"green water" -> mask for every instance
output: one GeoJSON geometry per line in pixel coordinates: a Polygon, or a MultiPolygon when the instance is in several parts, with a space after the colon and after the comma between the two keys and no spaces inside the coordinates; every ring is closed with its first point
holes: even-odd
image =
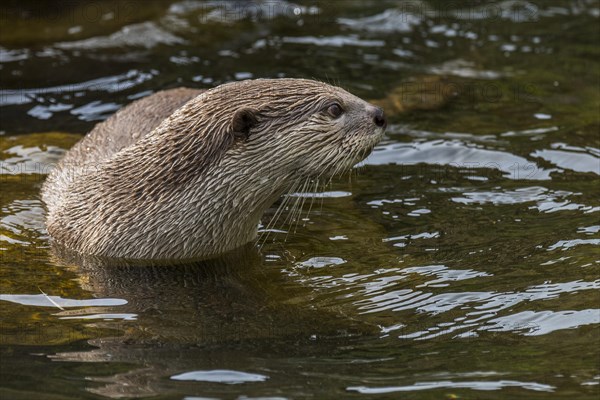
{"type": "MultiPolygon", "coordinates": [[[[438,1],[230,2],[226,1],[41,3],[24,1],[2,4],[0,29],[1,176],[0,397],[6,399],[155,398],[159,399],[246,398],[597,399],[600,394],[600,91],[599,1],[444,2],[438,1]],[[166,268],[81,266],[52,256],[38,192],[48,170],[85,132],[126,103],[157,90],[179,86],[207,88],[239,78],[311,77],[337,84],[362,97],[385,106],[390,123],[385,139],[359,169],[316,193],[295,194],[307,204],[300,220],[282,217],[266,241],[201,265],[166,268]]],[[[265,214],[264,224],[274,215],[277,204],[265,214]]]]}

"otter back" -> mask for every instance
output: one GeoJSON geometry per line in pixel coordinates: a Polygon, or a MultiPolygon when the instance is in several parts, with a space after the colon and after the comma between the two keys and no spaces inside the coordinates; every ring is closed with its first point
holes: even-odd
{"type": "Polygon", "coordinates": [[[128,147],[148,134],[176,110],[193,98],[200,94],[205,90],[185,88],[177,88],[158,92],[136,101],[124,107],[106,120],[98,124],[75,145],[71,148],[53,171],[49,175],[42,188],[42,199],[50,211],[57,203],[62,192],[68,189],[69,185],[84,171],[95,168],[103,161],[122,149],[128,147]]]}

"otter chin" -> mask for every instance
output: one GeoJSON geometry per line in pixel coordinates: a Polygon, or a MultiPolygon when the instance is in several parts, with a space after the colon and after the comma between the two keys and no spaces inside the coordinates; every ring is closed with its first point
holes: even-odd
{"type": "Polygon", "coordinates": [[[283,194],[309,179],[324,179],[348,170],[367,156],[382,137],[386,126],[383,110],[339,88],[317,81],[301,79],[258,79],[225,84],[206,91],[183,88],[162,91],[132,103],[98,125],[70,150],[48,177],[42,188],[42,198],[47,208],[46,227],[54,242],[81,255],[137,260],[179,260],[212,258],[256,239],[261,215],[283,194]]]}

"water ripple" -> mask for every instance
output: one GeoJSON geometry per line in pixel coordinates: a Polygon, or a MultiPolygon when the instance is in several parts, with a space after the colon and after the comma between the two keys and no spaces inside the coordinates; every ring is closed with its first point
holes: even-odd
{"type": "Polygon", "coordinates": [[[149,49],[160,44],[170,45],[187,43],[184,39],[180,38],[156,25],[154,22],[144,22],[142,23],[126,26],[119,31],[107,36],[95,37],[77,41],[55,43],[55,47],[65,50],[89,50],[124,47],[141,47],[149,49]]]}
{"type": "Polygon", "coordinates": [[[7,229],[14,234],[26,236],[25,231],[33,231],[42,236],[46,234],[46,230],[44,222],[45,212],[42,202],[39,200],[15,200],[7,206],[2,208],[3,215],[0,220],[3,229],[7,229]]]}
{"type": "MultiPolygon", "coordinates": [[[[437,294],[405,289],[388,292],[373,296],[373,292],[381,293],[379,288],[372,286],[364,286],[362,292],[366,297],[354,303],[364,313],[380,312],[385,310],[398,311],[412,309],[418,312],[425,312],[436,314],[448,311],[457,308],[474,310],[465,315],[477,316],[483,313],[497,312],[525,301],[545,300],[557,297],[561,294],[589,290],[600,289],[600,279],[592,282],[576,281],[561,283],[536,285],[528,288],[521,292],[452,292],[437,294]]],[[[437,280],[443,282],[470,279],[489,275],[480,272],[469,270],[447,270],[437,280]]],[[[419,286],[422,287],[428,286],[431,282],[419,286]]]]}
{"type": "Polygon", "coordinates": [[[449,388],[456,389],[465,388],[482,391],[498,390],[511,387],[517,387],[529,390],[541,392],[553,392],[555,388],[554,386],[542,384],[534,382],[527,382],[507,380],[501,380],[499,381],[464,381],[460,382],[446,381],[440,381],[418,382],[412,385],[400,386],[375,387],[357,386],[348,387],[347,391],[355,391],[362,394],[382,394],[400,392],[447,389],[449,388]]]}
{"type": "Polygon", "coordinates": [[[88,299],[84,300],[63,298],[59,296],[50,296],[43,294],[0,294],[0,300],[29,306],[46,307],[57,307],[57,305],[64,308],[77,307],[119,306],[126,304],[128,300],[112,298],[102,298],[88,299]]]}
{"type": "Polygon", "coordinates": [[[556,243],[552,245],[548,248],[549,251],[558,249],[567,250],[573,247],[581,245],[600,245],[600,239],[575,239],[571,240],[561,240],[556,243]]]}
{"type": "Polygon", "coordinates": [[[204,371],[201,370],[197,371],[193,371],[171,376],[171,380],[186,381],[214,382],[230,384],[237,384],[249,382],[263,382],[269,379],[269,377],[265,375],[229,370],[210,370],[204,371]]]}
{"type": "Polygon", "coordinates": [[[510,315],[489,320],[486,326],[478,328],[479,331],[506,332],[513,332],[519,330],[525,331],[522,334],[526,336],[536,336],[548,334],[558,330],[573,329],[581,326],[600,323],[600,309],[587,309],[576,311],[571,310],[565,311],[526,311],[510,315]]]}
{"type": "Polygon", "coordinates": [[[536,209],[541,212],[548,213],[552,213],[560,211],[574,211],[578,210],[587,213],[598,211],[598,207],[591,206],[572,202],[567,198],[575,194],[567,191],[555,191],[539,186],[527,187],[512,190],[506,190],[467,192],[462,193],[462,196],[450,198],[453,202],[467,205],[474,204],[478,204],[511,205],[533,202],[537,203],[529,209],[536,209]]]}
{"type": "Polygon", "coordinates": [[[65,150],[56,146],[48,145],[43,149],[38,146],[28,147],[21,145],[17,145],[3,151],[1,157],[5,159],[0,160],[0,175],[25,175],[36,174],[47,175],[54,166],[64,154],[65,150]],[[4,158],[7,154],[11,157],[4,158]]]}
{"type": "Polygon", "coordinates": [[[337,47],[350,46],[373,47],[381,47],[385,46],[385,42],[381,40],[361,40],[355,34],[350,36],[315,37],[314,36],[292,37],[283,37],[281,42],[292,44],[307,44],[317,46],[326,46],[337,47]]]}
{"type": "Polygon", "coordinates": [[[381,13],[367,17],[354,19],[348,18],[338,18],[337,22],[342,26],[346,26],[352,29],[369,31],[372,32],[409,32],[423,21],[423,18],[416,14],[399,9],[388,9],[381,13]]]}
{"type": "Polygon", "coordinates": [[[517,180],[551,180],[550,173],[558,170],[552,169],[547,170],[540,167],[535,163],[524,158],[507,152],[486,149],[481,146],[456,140],[436,140],[432,141],[405,143],[396,143],[378,146],[370,156],[363,162],[367,165],[386,165],[390,164],[407,165],[422,163],[433,165],[445,165],[453,167],[473,169],[477,168],[494,169],[501,171],[506,178],[517,180]]]}
{"type": "Polygon", "coordinates": [[[109,93],[116,93],[136,86],[153,78],[156,72],[144,72],[133,69],[121,74],[103,77],[87,81],[43,88],[25,89],[14,90],[10,89],[4,89],[0,90],[0,105],[3,106],[27,104],[36,101],[43,101],[46,97],[59,96],[64,97],[68,95],[76,95],[97,91],[109,93]]]}
{"type": "Polygon", "coordinates": [[[552,144],[552,150],[547,149],[537,150],[530,154],[533,157],[539,157],[559,167],[579,172],[591,172],[600,175],[600,150],[593,148],[589,148],[585,149],[580,147],[568,146],[561,144],[552,144]]]}

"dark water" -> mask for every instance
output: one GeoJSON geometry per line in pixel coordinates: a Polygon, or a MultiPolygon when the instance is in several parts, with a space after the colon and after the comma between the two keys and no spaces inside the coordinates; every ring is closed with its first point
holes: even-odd
{"type": "Polygon", "coordinates": [[[233,398],[291,399],[310,398],[528,399],[543,398],[597,399],[600,393],[600,184],[599,1],[426,1],[242,2],[185,0],[177,2],[3,2],[0,27],[1,119],[1,208],[0,365],[1,399],[139,397],[172,399],[233,398]],[[261,248],[252,245],[220,260],[200,265],[165,268],[95,268],[57,260],[50,252],[38,192],[45,175],[62,153],[95,124],[128,102],[163,88],[183,86],[206,88],[237,79],[286,76],[314,78],[339,84],[357,95],[384,105],[391,123],[385,139],[358,172],[317,193],[298,193],[298,202],[315,200],[311,211],[279,223],[261,248]]]}

